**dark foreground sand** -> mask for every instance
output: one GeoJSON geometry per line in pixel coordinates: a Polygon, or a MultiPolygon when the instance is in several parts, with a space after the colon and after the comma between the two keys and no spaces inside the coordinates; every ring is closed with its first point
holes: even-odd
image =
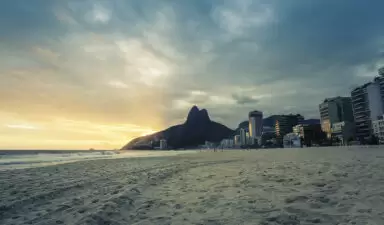
{"type": "Polygon", "coordinates": [[[206,152],[167,157],[86,161],[39,168],[7,171],[0,172],[0,224],[165,224],[266,224],[277,225],[320,224],[357,224],[384,225],[384,149],[330,148],[314,149],[290,149],[255,151],[234,151],[210,153],[206,152]]]}

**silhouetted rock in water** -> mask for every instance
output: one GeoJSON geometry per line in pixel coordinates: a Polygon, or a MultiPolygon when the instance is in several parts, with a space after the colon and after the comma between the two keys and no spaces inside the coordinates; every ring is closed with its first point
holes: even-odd
{"type": "Polygon", "coordinates": [[[225,138],[231,137],[234,133],[234,131],[223,125],[210,120],[207,110],[203,109],[199,110],[197,106],[193,106],[189,112],[186,120],[184,124],[173,126],[165,130],[149,135],[137,138],[133,140],[126,145],[122,148],[123,150],[132,149],[143,149],[144,147],[148,147],[151,142],[156,143],[163,139],[167,139],[167,144],[173,148],[182,148],[195,147],[199,145],[205,144],[205,141],[218,142],[225,138]]]}

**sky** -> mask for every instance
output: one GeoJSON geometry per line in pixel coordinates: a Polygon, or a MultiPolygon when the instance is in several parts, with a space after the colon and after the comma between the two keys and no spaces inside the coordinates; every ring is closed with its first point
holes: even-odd
{"type": "Polygon", "coordinates": [[[266,115],[288,113],[300,113],[307,118],[319,118],[318,105],[325,98],[339,95],[349,96],[351,89],[370,80],[377,75],[377,69],[384,64],[383,0],[362,1],[358,0],[195,0],[191,1],[161,0],[1,0],[0,8],[0,149],[110,149],[119,148],[131,139],[183,122],[190,108],[194,105],[208,109],[211,119],[233,128],[246,118],[249,110],[261,110],[266,115]]]}

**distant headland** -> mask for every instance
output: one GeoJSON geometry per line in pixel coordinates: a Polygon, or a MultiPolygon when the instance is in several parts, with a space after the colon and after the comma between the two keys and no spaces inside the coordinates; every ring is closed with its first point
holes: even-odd
{"type": "Polygon", "coordinates": [[[169,149],[193,148],[200,145],[204,145],[206,141],[213,142],[219,142],[223,139],[228,138],[234,135],[235,131],[219,123],[210,120],[208,112],[205,108],[200,110],[197,106],[193,106],[190,110],[186,121],[182,124],[176,125],[159,132],[150,135],[139,137],[134,139],[124,146],[123,145],[122,150],[137,149],[152,149],[156,146],[159,146],[161,140],[167,140],[167,145],[169,149]]]}

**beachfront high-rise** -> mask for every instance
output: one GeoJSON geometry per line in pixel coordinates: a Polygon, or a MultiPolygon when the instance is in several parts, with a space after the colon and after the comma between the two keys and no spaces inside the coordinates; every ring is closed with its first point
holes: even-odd
{"type": "Polygon", "coordinates": [[[163,150],[167,149],[167,140],[163,139],[161,139],[160,142],[160,149],[163,150]]]}
{"type": "Polygon", "coordinates": [[[247,133],[245,129],[241,128],[240,131],[240,145],[243,146],[247,145],[247,133]]]}
{"type": "Polygon", "coordinates": [[[379,68],[378,72],[380,76],[384,76],[384,65],[383,67],[379,68]]]}
{"type": "Polygon", "coordinates": [[[363,140],[369,138],[372,134],[372,121],[380,118],[383,114],[383,99],[381,93],[384,89],[380,84],[380,79],[375,79],[375,81],[367,83],[361,86],[356,88],[351,92],[353,108],[354,118],[355,116],[356,131],[356,135],[359,140],[363,140]]]}
{"type": "Polygon", "coordinates": [[[381,118],[377,120],[373,120],[372,123],[372,128],[373,133],[378,139],[380,144],[384,144],[384,114],[381,118]]]}
{"type": "Polygon", "coordinates": [[[383,67],[378,70],[378,73],[380,75],[374,78],[374,83],[378,84],[380,88],[380,93],[383,104],[383,109],[384,107],[384,67],[383,67]]]}
{"type": "Polygon", "coordinates": [[[332,124],[345,121],[349,122],[353,122],[354,121],[354,117],[352,107],[351,98],[349,97],[343,97],[337,96],[339,97],[329,98],[325,99],[319,106],[320,115],[321,123],[322,130],[326,133],[328,138],[330,138],[332,133],[332,124]]]}
{"type": "Polygon", "coordinates": [[[352,100],[353,112],[355,120],[356,132],[356,137],[361,141],[367,140],[370,136],[374,133],[372,129],[372,121],[378,120],[384,113],[384,67],[380,67],[378,71],[379,76],[375,77],[373,81],[360,86],[352,90],[351,95],[352,100]]]}
{"type": "Polygon", "coordinates": [[[234,145],[237,147],[241,146],[241,142],[240,135],[235,135],[234,138],[234,145]]]}
{"type": "Polygon", "coordinates": [[[290,114],[288,115],[277,115],[275,121],[275,127],[276,137],[280,140],[287,134],[292,132],[293,131],[293,127],[299,124],[300,124],[300,122],[304,120],[304,117],[302,115],[298,114],[290,114]]]}
{"type": "Polygon", "coordinates": [[[259,111],[256,110],[249,113],[249,131],[252,144],[253,144],[257,143],[255,142],[256,140],[258,144],[260,144],[263,128],[263,113],[260,111],[259,111]]]}

